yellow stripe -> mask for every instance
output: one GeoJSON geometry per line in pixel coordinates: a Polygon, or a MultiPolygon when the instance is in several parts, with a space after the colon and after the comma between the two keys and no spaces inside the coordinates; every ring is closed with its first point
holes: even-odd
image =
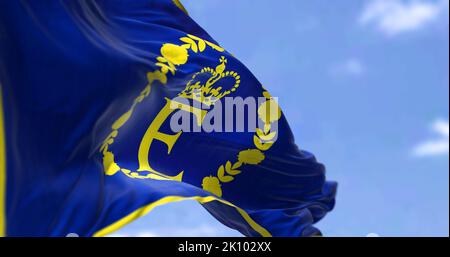
{"type": "Polygon", "coordinates": [[[255,231],[256,231],[262,236],[267,237],[271,237],[271,234],[265,229],[255,222],[245,211],[229,202],[212,196],[203,197],[197,196],[191,197],[173,196],[165,197],[146,206],[142,207],[121,219],[114,223],[102,229],[94,234],[94,237],[99,237],[104,236],[113,232],[117,230],[140,217],[144,216],[156,207],[169,203],[174,202],[186,200],[195,200],[202,204],[207,203],[213,201],[218,201],[225,204],[235,208],[255,231]]]}
{"type": "Polygon", "coordinates": [[[3,115],[3,111],[2,92],[0,86],[0,237],[4,237],[6,234],[6,222],[5,201],[6,181],[6,150],[5,145],[4,128],[3,115]]]}
{"type": "Polygon", "coordinates": [[[187,14],[188,14],[187,10],[185,8],[179,0],[173,0],[173,3],[180,9],[187,14]]]}

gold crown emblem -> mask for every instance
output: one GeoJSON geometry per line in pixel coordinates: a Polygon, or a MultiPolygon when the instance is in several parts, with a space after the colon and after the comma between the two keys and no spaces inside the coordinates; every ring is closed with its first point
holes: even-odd
{"type": "Polygon", "coordinates": [[[236,90],[240,84],[240,78],[239,74],[233,71],[225,71],[227,62],[226,58],[222,56],[220,59],[220,64],[214,69],[209,67],[205,68],[193,75],[192,79],[187,83],[186,88],[178,95],[181,97],[198,101],[209,106],[214,105],[218,100],[236,90]]]}

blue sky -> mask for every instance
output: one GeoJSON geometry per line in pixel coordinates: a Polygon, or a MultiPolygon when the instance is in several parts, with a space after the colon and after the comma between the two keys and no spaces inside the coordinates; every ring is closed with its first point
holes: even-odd
{"type": "MultiPolygon", "coordinates": [[[[412,1],[392,0],[336,1],[314,0],[183,0],[184,4],[190,15],[224,47],[250,68],[272,95],[277,97],[301,148],[314,152],[320,161],[327,165],[329,180],[338,180],[339,188],[336,209],[317,225],[327,236],[365,236],[371,232],[383,236],[449,236],[449,9],[448,0],[420,0],[412,1]]],[[[240,236],[236,232],[221,225],[195,202],[182,202],[159,207],[145,217],[118,231],[115,235],[197,236],[240,236]]]]}

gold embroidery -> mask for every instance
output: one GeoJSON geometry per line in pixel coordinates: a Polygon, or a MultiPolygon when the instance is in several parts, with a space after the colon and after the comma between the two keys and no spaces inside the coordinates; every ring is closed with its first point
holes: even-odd
{"type": "Polygon", "coordinates": [[[245,164],[256,165],[262,162],[265,158],[264,154],[259,150],[257,149],[248,149],[250,150],[241,151],[238,156],[239,163],[240,162],[245,164]]]}
{"type": "MultiPolygon", "coordinates": [[[[138,151],[139,169],[135,171],[121,167],[116,162],[114,153],[109,150],[109,146],[113,144],[115,139],[119,133],[119,129],[125,125],[131,117],[136,107],[140,103],[150,94],[152,85],[157,81],[166,86],[168,80],[167,75],[169,72],[175,76],[176,71],[176,67],[187,63],[189,58],[188,49],[191,49],[195,53],[204,51],[208,45],[213,49],[222,53],[224,49],[210,42],[189,34],[183,37],[179,40],[185,44],[188,38],[192,41],[188,44],[177,45],[168,43],[162,45],[160,52],[161,56],[157,57],[157,65],[161,69],[147,73],[148,84],[135,99],[129,110],[117,119],[111,127],[112,131],[103,142],[99,150],[103,155],[103,166],[105,174],[111,176],[120,171],[130,178],[143,179],[172,180],[182,181],[183,171],[179,172],[177,176],[170,176],[157,171],[151,167],[148,161],[148,155],[152,141],[156,139],[163,142],[168,146],[168,155],[182,131],[174,135],[170,135],[158,131],[161,125],[170,114],[177,109],[181,109],[185,111],[191,112],[196,116],[199,126],[206,114],[206,111],[187,106],[181,103],[173,103],[171,99],[166,99],[167,102],[165,106],[158,114],[155,119],[147,130],[142,140],[138,151]]],[[[202,90],[204,94],[211,93],[210,97],[221,97],[218,92],[221,89],[213,88],[213,85],[220,79],[226,76],[233,76],[238,78],[237,73],[224,73],[226,60],[223,56],[219,65],[214,72],[210,72],[212,77],[202,90]]],[[[206,68],[201,72],[209,72],[212,68],[206,68]]],[[[190,94],[186,90],[182,92],[184,96],[190,94]]],[[[239,79],[236,79],[235,89],[239,84],[239,79]]],[[[225,95],[226,92],[221,95],[225,95]]]]}
{"type": "Polygon", "coordinates": [[[186,88],[178,96],[189,99],[194,99],[208,106],[212,105],[223,97],[235,91],[239,87],[240,83],[240,76],[236,72],[232,71],[227,71],[225,72],[227,60],[221,56],[220,63],[214,70],[208,67],[201,70],[201,72],[194,74],[192,79],[187,84],[186,88]],[[234,78],[235,83],[230,89],[226,90],[221,87],[215,87],[218,81],[219,81],[227,77],[234,78]],[[204,75],[209,74],[209,79],[202,85],[200,81],[196,80],[199,75],[204,75]]]}
{"type": "MultiPolygon", "coordinates": [[[[150,94],[153,83],[157,81],[164,85],[168,82],[167,74],[176,75],[177,66],[186,64],[189,59],[189,50],[195,53],[200,53],[206,50],[207,45],[218,52],[224,52],[223,48],[213,43],[189,34],[180,38],[181,45],[166,43],[161,46],[161,56],[157,57],[157,65],[161,69],[147,74],[148,84],[141,93],[134,101],[130,109],[111,125],[112,131],[104,141],[99,151],[103,154],[103,167],[106,175],[113,175],[120,171],[128,177],[140,179],[150,179],[182,181],[183,171],[179,172],[177,176],[170,176],[153,169],[148,160],[149,150],[154,139],[166,143],[169,155],[171,150],[183,131],[173,135],[162,133],[159,129],[168,116],[177,109],[181,109],[193,113],[197,120],[197,124],[201,125],[206,112],[168,99],[164,108],[160,111],[147,130],[141,142],[138,153],[139,169],[135,171],[120,167],[116,162],[114,154],[109,150],[109,146],[113,144],[119,130],[131,117],[137,105],[141,102],[150,94]],[[172,104],[178,108],[171,108],[172,104]]],[[[240,151],[237,156],[238,161],[233,163],[229,161],[219,167],[215,176],[208,176],[203,179],[202,184],[203,189],[218,196],[222,196],[221,182],[226,183],[233,181],[235,176],[241,174],[241,165],[259,165],[265,158],[264,152],[270,149],[275,142],[277,131],[272,131],[271,124],[281,118],[281,112],[278,105],[268,92],[264,90],[263,95],[267,100],[258,107],[258,117],[264,123],[263,128],[257,128],[253,141],[256,148],[240,151]]],[[[226,71],[227,60],[222,56],[219,65],[214,69],[208,67],[193,75],[192,79],[187,83],[186,88],[178,95],[183,98],[194,99],[207,105],[212,105],[221,98],[235,91],[240,86],[240,77],[235,71],[226,71]],[[236,83],[228,89],[213,86],[224,77],[233,77],[236,83]],[[209,74],[209,79],[203,84],[195,78],[201,74],[209,74]]]]}
{"type": "Polygon", "coordinates": [[[220,182],[224,183],[228,183],[234,180],[234,176],[238,175],[242,172],[238,169],[243,165],[257,165],[264,161],[265,157],[264,151],[269,150],[275,142],[277,131],[272,131],[271,124],[281,118],[281,112],[277,103],[267,91],[263,91],[263,96],[267,99],[258,107],[258,115],[260,119],[264,124],[263,129],[257,128],[254,137],[254,144],[257,149],[249,149],[240,151],[237,157],[238,161],[233,164],[228,160],[225,165],[220,166],[217,171],[217,177],[210,176],[203,179],[203,189],[220,197],[222,196],[222,190],[220,182]],[[204,183],[206,179],[208,183],[204,183]]]}

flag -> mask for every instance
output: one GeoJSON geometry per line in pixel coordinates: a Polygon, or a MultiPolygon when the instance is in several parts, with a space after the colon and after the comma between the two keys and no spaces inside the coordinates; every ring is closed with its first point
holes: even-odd
{"type": "Polygon", "coordinates": [[[3,236],[64,236],[73,233],[83,236],[105,236],[162,205],[183,200],[195,200],[223,224],[248,236],[310,236],[321,234],[313,225],[334,208],[336,184],[325,180],[325,168],[312,154],[297,147],[285,116],[279,108],[277,98],[271,95],[242,63],[222,47],[191,19],[179,1],[165,0],[25,1],[0,1],[0,83],[1,87],[0,146],[0,227],[3,236]]]}

